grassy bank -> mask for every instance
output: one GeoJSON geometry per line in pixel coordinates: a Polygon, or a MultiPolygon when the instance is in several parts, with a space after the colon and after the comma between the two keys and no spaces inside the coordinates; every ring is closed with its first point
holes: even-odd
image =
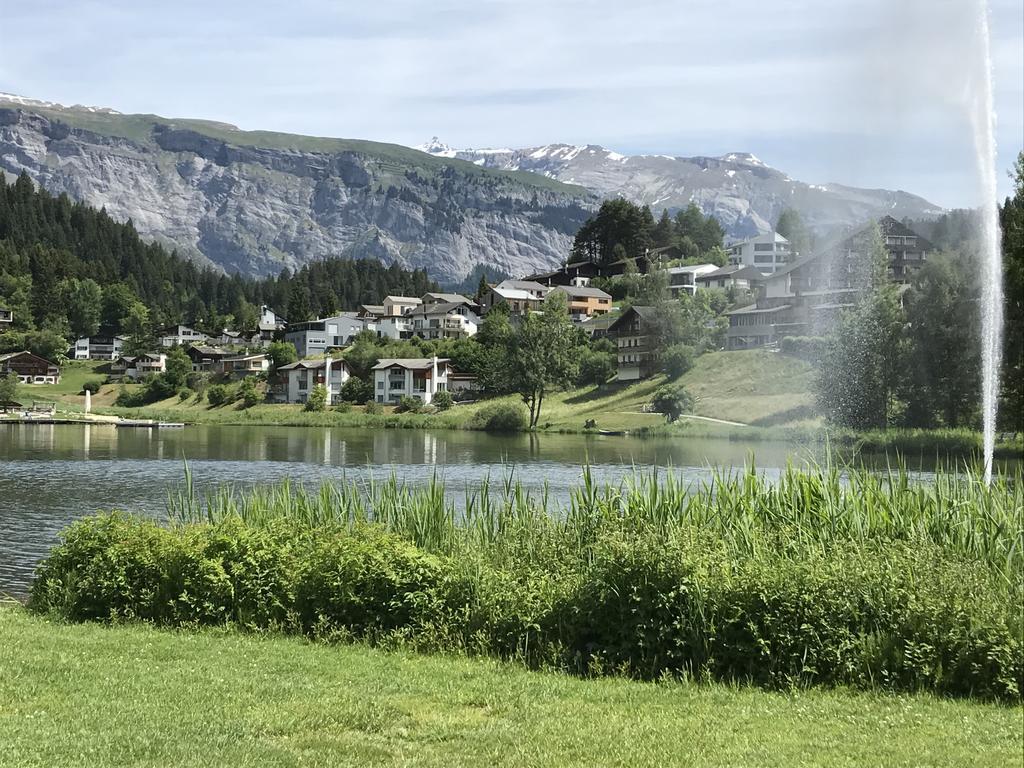
{"type": "Polygon", "coordinates": [[[188,486],[172,502],[172,527],[115,515],[86,519],[67,530],[63,541],[40,567],[29,605],[72,620],[144,619],[167,627],[230,624],[340,640],[360,639],[427,650],[487,655],[580,674],[750,683],[773,689],[816,685],[918,691],[1016,701],[1024,684],[1021,606],[1024,602],[1024,485],[1020,474],[986,488],[974,475],[940,474],[934,484],[914,485],[907,476],[790,470],[774,485],[751,473],[723,476],[687,489],[667,476],[638,475],[617,486],[596,487],[587,476],[563,509],[528,495],[513,482],[471,489],[457,505],[439,483],[412,489],[395,480],[370,486],[339,485],[308,492],[286,484],[239,496],[226,489],[201,499],[188,486]]]}
{"type": "Polygon", "coordinates": [[[266,638],[221,631],[176,634],[139,626],[63,625],[8,608],[0,613],[0,766],[27,768],[57,766],[323,766],[370,765],[435,766],[766,766],[770,765],[1007,766],[1019,759],[1021,709],[916,696],[888,696],[812,691],[778,694],[730,687],[644,684],[618,680],[580,680],[549,673],[534,673],[488,661],[418,656],[359,647],[327,647],[286,638],[266,638]]]}

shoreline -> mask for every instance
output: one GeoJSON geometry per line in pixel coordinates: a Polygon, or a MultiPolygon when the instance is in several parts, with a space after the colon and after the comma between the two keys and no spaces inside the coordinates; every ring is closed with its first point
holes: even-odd
{"type": "MultiPolygon", "coordinates": [[[[489,432],[469,426],[475,404],[463,404],[441,413],[397,413],[365,414],[356,405],[345,411],[306,412],[293,406],[266,404],[245,409],[232,405],[206,409],[151,406],[136,408],[99,407],[90,415],[72,410],[60,410],[55,417],[20,419],[0,418],[0,424],[51,425],[105,424],[116,427],[163,428],[198,425],[373,429],[449,430],[483,432],[489,434],[554,434],[645,439],[684,439],[688,437],[719,440],[823,445],[854,457],[858,455],[880,455],[891,452],[903,455],[930,453],[959,458],[972,458],[982,451],[982,435],[980,431],[938,429],[930,430],[915,429],[857,433],[810,425],[753,426],[696,416],[673,424],[662,423],[614,430],[570,426],[563,424],[513,432],[489,432]]],[[[1017,433],[996,443],[995,458],[1002,460],[1024,460],[1024,436],[1017,433]]],[[[501,401],[483,400],[480,405],[501,401]]]]}

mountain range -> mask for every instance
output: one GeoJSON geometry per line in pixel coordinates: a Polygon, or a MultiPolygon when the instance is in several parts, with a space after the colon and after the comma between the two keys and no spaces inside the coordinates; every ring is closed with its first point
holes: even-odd
{"type": "Polygon", "coordinates": [[[636,203],[649,205],[656,212],[664,208],[674,212],[694,202],[706,213],[716,217],[732,240],[770,232],[782,211],[787,208],[797,209],[810,229],[822,236],[886,214],[896,217],[929,218],[942,214],[945,210],[916,195],[902,191],[857,188],[834,183],[818,185],[801,182],[768,165],[752,154],[737,152],[718,157],[654,155],[625,155],[597,145],[552,144],[520,149],[453,149],[435,138],[417,148],[436,157],[466,160],[484,168],[529,172],[585,188],[602,198],[621,196],[636,203]]]}
{"type": "Polygon", "coordinates": [[[9,175],[25,172],[46,189],[101,207],[117,219],[130,219],[141,235],[161,242],[194,259],[248,275],[275,274],[327,256],[371,257],[407,268],[424,268],[438,281],[454,283],[481,266],[511,275],[542,271],[565,261],[575,232],[605,197],[618,196],[672,211],[694,202],[719,219],[732,239],[769,230],[783,208],[796,207],[812,229],[825,233],[884,214],[921,218],[941,214],[941,208],[909,193],[801,183],[745,153],[717,158],[619,154],[601,147],[557,144],[524,149],[455,150],[435,140],[418,148],[375,142],[245,130],[219,122],[122,113],[108,108],[63,105],[0,93],[0,170],[9,175]]]}

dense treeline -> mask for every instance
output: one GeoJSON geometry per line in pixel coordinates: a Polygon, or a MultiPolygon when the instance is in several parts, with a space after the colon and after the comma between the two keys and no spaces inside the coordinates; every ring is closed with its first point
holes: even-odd
{"type": "Polygon", "coordinates": [[[609,263],[629,258],[635,259],[655,250],[664,258],[695,262],[704,261],[724,265],[727,257],[722,246],[725,233],[718,221],[711,216],[705,216],[693,202],[673,218],[666,209],[656,222],[649,206],[638,206],[622,198],[604,201],[597,213],[585,222],[576,235],[572,251],[573,259],[609,263]]]}
{"type": "Polygon", "coordinates": [[[379,302],[389,293],[421,294],[437,287],[422,270],[411,271],[372,260],[327,259],[262,280],[230,275],[201,266],[140,237],[131,221],[120,224],[102,210],[38,189],[25,173],[12,183],[0,178],[0,305],[14,310],[14,337],[3,346],[26,344],[50,355],[69,338],[105,331],[130,334],[183,320],[215,331],[229,325],[242,329],[255,328],[260,304],[269,304],[286,317],[293,310],[298,319],[379,302]]]}

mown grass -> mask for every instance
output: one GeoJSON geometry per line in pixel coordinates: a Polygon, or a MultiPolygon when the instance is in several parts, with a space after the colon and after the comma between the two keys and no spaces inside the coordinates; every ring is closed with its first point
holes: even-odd
{"type": "Polygon", "coordinates": [[[613,679],[581,680],[550,673],[537,673],[485,660],[431,657],[352,646],[328,647],[292,638],[263,637],[213,630],[195,633],[157,631],[145,626],[64,625],[9,608],[0,610],[0,766],[27,768],[58,766],[322,766],[691,766],[1008,766],[1019,762],[1021,709],[921,696],[893,696],[833,691],[766,692],[735,687],[640,683],[613,679]]]}
{"type": "MultiPolygon", "coordinates": [[[[107,376],[98,370],[105,365],[104,361],[71,361],[61,367],[61,380],[56,384],[40,385],[42,384],[18,385],[18,396],[21,401],[28,402],[33,400],[44,401],[52,401],[61,400],[68,396],[77,396],[81,394],[85,383],[92,381],[102,382],[107,376]]],[[[84,399],[79,396],[78,400],[84,399]]]]}

